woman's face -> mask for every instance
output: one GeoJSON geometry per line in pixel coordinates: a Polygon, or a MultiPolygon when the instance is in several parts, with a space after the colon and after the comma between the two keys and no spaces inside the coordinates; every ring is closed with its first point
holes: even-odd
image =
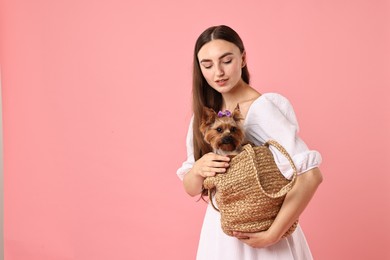
{"type": "Polygon", "coordinates": [[[221,93],[226,93],[233,89],[237,84],[242,82],[241,75],[241,70],[245,65],[245,52],[243,55],[236,45],[228,41],[217,39],[209,42],[202,46],[198,53],[198,58],[202,73],[209,85],[217,91],[221,93]]]}

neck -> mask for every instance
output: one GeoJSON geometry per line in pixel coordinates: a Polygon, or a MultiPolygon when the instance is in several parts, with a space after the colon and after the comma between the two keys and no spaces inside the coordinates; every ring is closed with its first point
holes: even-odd
{"type": "Polygon", "coordinates": [[[230,109],[232,112],[239,102],[245,101],[248,92],[250,92],[251,88],[248,84],[241,80],[240,81],[233,89],[232,89],[227,93],[223,93],[222,96],[223,101],[222,108],[223,109],[230,109]]]}

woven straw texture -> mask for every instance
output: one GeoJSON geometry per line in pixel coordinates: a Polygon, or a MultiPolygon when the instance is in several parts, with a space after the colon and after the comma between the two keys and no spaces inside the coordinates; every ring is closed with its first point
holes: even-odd
{"type": "MultiPolygon", "coordinates": [[[[208,189],[210,200],[214,208],[221,212],[221,223],[222,229],[228,236],[233,236],[233,231],[250,232],[258,232],[267,230],[272,224],[282,205],[286,194],[290,191],[296,179],[297,174],[295,165],[286,150],[279,144],[275,141],[271,140],[261,146],[253,146],[250,144],[245,145],[243,151],[232,159],[226,173],[206,178],[203,184],[204,188],[208,189]],[[272,153],[269,148],[269,144],[275,146],[283,155],[287,157],[294,171],[293,177],[291,181],[287,180],[280,172],[274,160],[272,153]],[[213,204],[212,197],[214,193],[218,208],[213,204]]],[[[298,223],[298,219],[283,236],[285,237],[291,234],[295,229],[298,223]]]]}

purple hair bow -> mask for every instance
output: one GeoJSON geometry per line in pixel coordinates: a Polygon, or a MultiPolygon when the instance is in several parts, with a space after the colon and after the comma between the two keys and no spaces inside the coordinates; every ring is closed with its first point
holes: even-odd
{"type": "Polygon", "coordinates": [[[228,110],[224,110],[226,111],[219,111],[217,115],[219,116],[217,117],[225,117],[223,116],[230,117],[232,115],[230,111],[228,110]]]}

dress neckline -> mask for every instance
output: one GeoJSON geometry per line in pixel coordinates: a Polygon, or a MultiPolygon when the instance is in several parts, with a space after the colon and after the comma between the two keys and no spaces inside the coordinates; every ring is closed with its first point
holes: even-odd
{"type": "Polygon", "coordinates": [[[244,127],[247,123],[248,116],[250,115],[252,108],[256,102],[257,102],[261,99],[262,99],[263,96],[267,94],[268,93],[263,93],[265,94],[262,94],[254,100],[250,106],[249,107],[248,111],[244,120],[244,125],[243,123],[244,127]]]}

